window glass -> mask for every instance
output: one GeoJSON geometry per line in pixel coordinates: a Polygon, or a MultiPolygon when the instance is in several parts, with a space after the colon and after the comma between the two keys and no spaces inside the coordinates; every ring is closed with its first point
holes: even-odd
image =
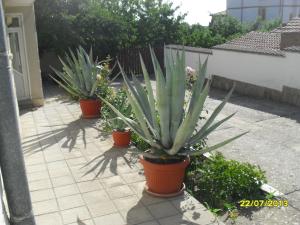
{"type": "Polygon", "coordinates": [[[15,17],[7,16],[6,21],[8,29],[9,28],[20,27],[20,21],[19,17],[15,17]]]}
{"type": "Polygon", "coordinates": [[[20,50],[19,41],[18,33],[9,33],[10,49],[13,56],[12,61],[12,63],[13,69],[21,73],[22,73],[22,69],[21,54],[20,50]]]}

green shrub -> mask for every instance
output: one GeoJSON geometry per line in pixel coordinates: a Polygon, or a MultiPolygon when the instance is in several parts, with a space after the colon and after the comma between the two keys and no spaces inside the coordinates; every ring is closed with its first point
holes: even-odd
{"type": "Polygon", "coordinates": [[[263,199],[262,193],[259,187],[266,181],[265,172],[258,167],[247,163],[241,163],[234,160],[226,160],[222,154],[218,153],[210,159],[205,159],[197,157],[192,158],[190,167],[187,169],[186,183],[188,190],[197,198],[201,201],[206,203],[211,207],[226,210],[229,205],[237,205],[238,202],[243,199],[263,199]]]}
{"type": "Polygon", "coordinates": [[[133,144],[138,150],[143,152],[150,148],[151,146],[145,141],[137,134],[134,132],[133,132],[131,137],[131,141],[133,144]]]}
{"type": "MultiPolygon", "coordinates": [[[[103,123],[103,130],[107,132],[110,132],[114,130],[121,131],[125,131],[128,127],[114,112],[107,104],[104,104],[101,109],[101,114],[104,120],[103,123]]],[[[110,96],[107,97],[107,101],[111,104],[126,116],[131,117],[132,115],[132,110],[131,106],[130,106],[127,98],[126,91],[123,89],[119,89],[118,91],[112,92],[111,91],[110,96]]]]}

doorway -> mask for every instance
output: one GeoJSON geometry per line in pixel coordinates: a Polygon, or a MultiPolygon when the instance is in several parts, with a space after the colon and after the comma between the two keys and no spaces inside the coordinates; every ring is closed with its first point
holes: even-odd
{"type": "Polygon", "coordinates": [[[22,15],[7,14],[7,21],[8,30],[7,28],[8,36],[8,40],[10,48],[10,52],[12,55],[12,66],[17,97],[18,101],[29,99],[31,95],[30,92],[30,86],[29,79],[28,66],[26,54],[25,40],[24,38],[23,25],[22,15]]]}

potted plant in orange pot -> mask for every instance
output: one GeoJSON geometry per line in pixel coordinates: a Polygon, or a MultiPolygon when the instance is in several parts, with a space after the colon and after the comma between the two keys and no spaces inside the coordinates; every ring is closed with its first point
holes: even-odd
{"type": "Polygon", "coordinates": [[[166,197],[177,195],[183,191],[184,187],[183,181],[186,167],[189,163],[189,157],[193,155],[199,155],[216,149],[244,135],[245,133],[236,136],[215,145],[194,150],[192,146],[204,140],[209,134],[234,115],[234,113],[219,121],[215,122],[216,118],[228,100],[234,89],[232,89],[225,99],[213,112],[206,120],[200,120],[200,116],[210,89],[210,81],[205,82],[205,78],[207,65],[207,59],[203,65],[200,64],[194,84],[189,95],[187,86],[185,81],[186,77],[185,64],[185,52],[177,53],[175,57],[166,57],[166,75],[164,75],[156,57],[152,49],[150,49],[153,63],[156,81],[156,93],[154,93],[150,81],[149,76],[142,59],[141,60],[146,90],[134,75],[133,77],[133,85],[121,67],[125,83],[127,96],[136,119],[132,120],[124,115],[115,107],[104,99],[103,99],[120,118],[137,134],[152,147],[141,154],[140,161],[143,166],[146,179],[146,190],[151,194],[166,197]]]}
{"type": "Polygon", "coordinates": [[[97,96],[97,92],[103,93],[103,90],[107,90],[109,83],[108,78],[110,71],[108,65],[109,59],[104,60],[99,62],[93,59],[92,50],[89,55],[81,46],[73,53],[70,49],[70,53],[65,55],[65,61],[59,58],[61,63],[63,67],[63,71],[59,71],[52,67],[52,69],[58,77],[51,75],[49,76],[69,93],[73,97],[79,99],[81,109],[83,118],[96,118],[100,116],[101,101],[97,96]]]}
{"type": "MultiPolygon", "coordinates": [[[[129,146],[131,138],[131,131],[126,123],[116,115],[116,113],[106,104],[104,104],[101,110],[101,113],[104,120],[104,131],[108,132],[112,132],[113,142],[114,140],[114,146],[117,147],[125,148],[129,146]]],[[[128,102],[127,96],[125,91],[123,90],[125,89],[121,89],[116,92],[115,92],[106,100],[108,101],[120,112],[125,116],[127,117],[131,117],[132,113],[132,109],[130,104],[128,102]]]]}

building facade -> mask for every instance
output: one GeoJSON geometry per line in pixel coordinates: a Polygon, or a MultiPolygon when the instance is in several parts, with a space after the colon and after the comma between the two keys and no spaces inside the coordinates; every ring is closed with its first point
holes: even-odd
{"type": "MultiPolygon", "coordinates": [[[[269,32],[260,32],[254,31],[220,45],[215,46],[211,49],[185,47],[186,66],[194,68],[199,68],[199,56],[202,63],[208,56],[207,78],[212,78],[212,86],[222,89],[229,90],[235,81],[236,85],[235,92],[245,95],[274,100],[300,106],[300,63],[300,18],[294,18],[284,26],[275,29],[269,32]]],[[[173,46],[167,45],[165,48],[165,57],[169,54],[175,55],[177,51],[183,48],[180,46],[173,46]]]]}
{"type": "Polygon", "coordinates": [[[281,19],[284,23],[288,22],[291,18],[296,17],[300,17],[300,0],[227,0],[227,14],[236,18],[242,22],[253,22],[259,17],[263,19],[268,20],[281,19]]]}
{"type": "Polygon", "coordinates": [[[15,88],[19,105],[31,105],[38,106],[43,105],[44,98],[43,94],[38,47],[35,18],[34,5],[34,0],[1,0],[4,4],[5,20],[7,28],[7,43],[10,49],[11,63],[12,71],[13,69],[15,88]]]}

